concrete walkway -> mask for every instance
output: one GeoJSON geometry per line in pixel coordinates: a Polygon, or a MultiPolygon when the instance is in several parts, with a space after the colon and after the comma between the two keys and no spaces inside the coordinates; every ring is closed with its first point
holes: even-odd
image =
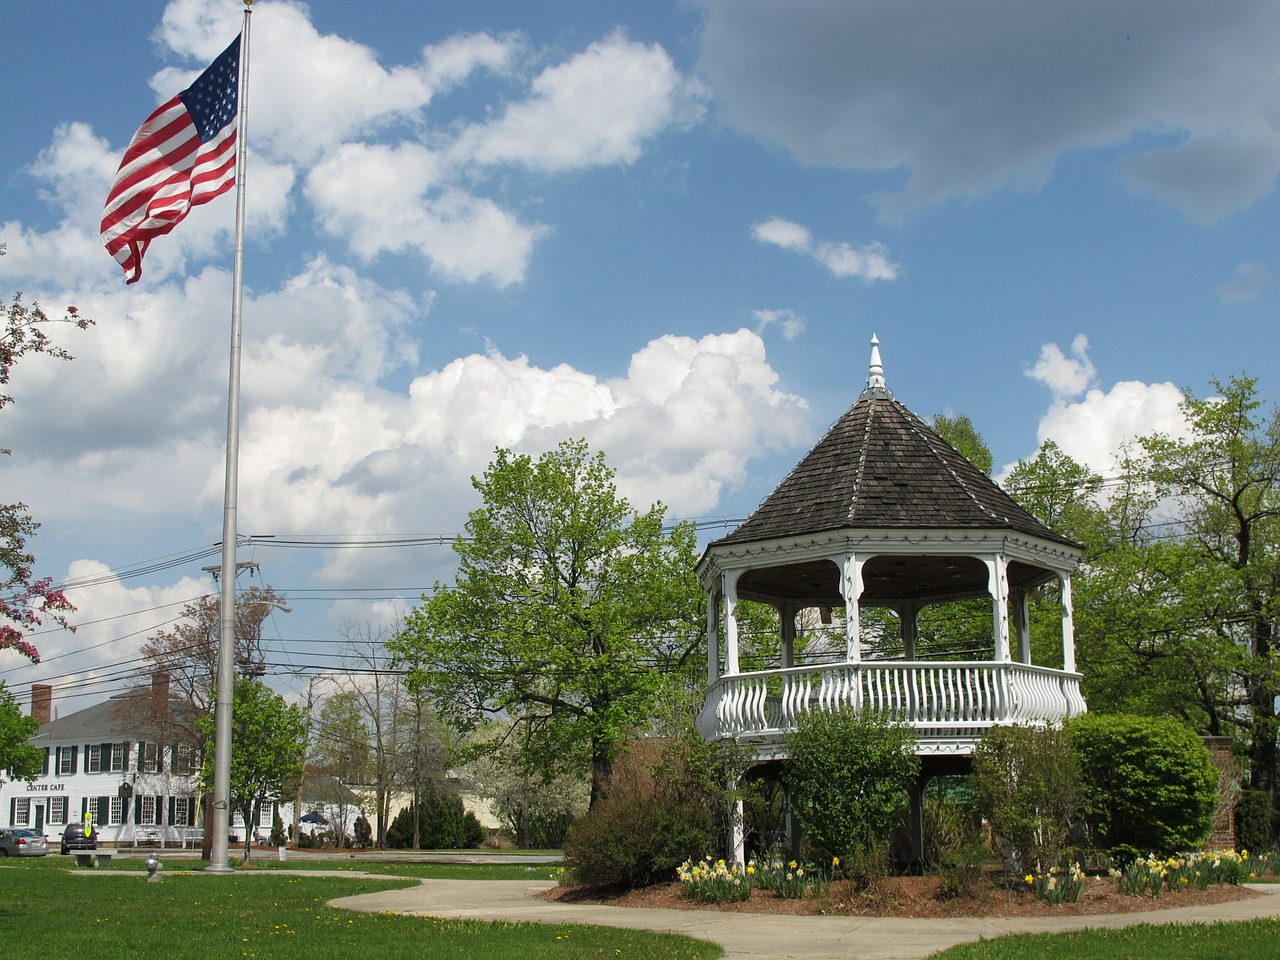
{"type": "Polygon", "coordinates": [[[729,960],[917,960],[954,944],[1013,933],[1061,932],[1089,928],[1114,928],[1143,923],[1209,922],[1280,916],[1280,884],[1249,885],[1267,896],[1202,907],[1181,908],[1135,913],[1052,918],[965,918],[943,919],[783,916],[702,910],[643,909],[587,904],[562,904],[536,899],[535,894],[556,885],[550,881],[489,881],[423,880],[417,887],[339,898],[333,905],[352,910],[488,920],[524,921],[572,925],[587,924],[678,933],[720,944],[729,960]]]}

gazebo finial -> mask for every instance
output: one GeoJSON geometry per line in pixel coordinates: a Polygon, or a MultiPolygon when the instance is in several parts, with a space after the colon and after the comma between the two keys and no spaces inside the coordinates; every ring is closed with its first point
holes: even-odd
{"type": "Polygon", "coordinates": [[[887,387],[883,372],[883,368],[880,355],[878,338],[874,332],[871,339],[871,351],[868,376],[865,388],[859,399],[880,398],[893,399],[893,394],[887,387]]]}

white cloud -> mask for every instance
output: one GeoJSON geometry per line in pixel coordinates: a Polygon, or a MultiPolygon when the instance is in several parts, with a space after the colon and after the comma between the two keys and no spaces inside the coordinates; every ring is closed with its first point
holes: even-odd
{"type": "MultiPolygon", "coordinates": [[[[435,95],[458,85],[479,69],[506,73],[523,42],[517,37],[496,38],[483,34],[462,35],[423,48],[420,62],[387,68],[379,63],[374,50],[353,40],[317,32],[305,4],[280,0],[255,10],[251,46],[251,142],[267,144],[273,155],[306,165],[342,143],[386,129],[396,123],[417,123],[435,95]]],[[[193,69],[165,68],[151,81],[159,102],[184,87],[220,53],[240,28],[240,11],[230,4],[212,7],[202,0],[175,0],[168,5],[157,38],[168,49],[193,61],[193,69]]]]}
{"type": "MultiPolygon", "coordinates": [[[[1054,399],[1038,425],[1038,442],[1053,440],[1066,454],[1104,476],[1114,476],[1119,468],[1118,457],[1124,446],[1139,437],[1161,431],[1172,436],[1185,436],[1188,428],[1180,407],[1184,394],[1170,383],[1148,384],[1137,381],[1120,381],[1107,390],[1089,387],[1096,377],[1096,370],[1088,355],[1088,339],[1081,333],[1072,342],[1072,357],[1066,357],[1056,343],[1042,345],[1038,361],[1026,374],[1050,388],[1054,399]]],[[[1007,476],[1013,465],[1009,463],[1000,473],[1001,478],[1007,476]]]]}
{"type": "Polygon", "coordinates": [[[1115,475],[1118,468],[1117,456],[1124,444],[1144,435],[1161,432],[1174,436],[1186,436],[1186,422],[1181,412],[1182,392],[1171,383],[1150,384],[1134,381],[1123,381],[1113,385],[1109,391],[1092,389],[1077,403],[1054,403],[1039,422],[1038,435],[1040,442],[1051,438],[1069,455],[1103,475],[1115,475]]]}
{"type": "Polygon", "coordinates": [[[641,155],[642,143],[672,124],[686,124],[701,118],[700,88],[683,78],[663,48],[630,42],[620,30],[561,64],[549,67],[532,80],[528,99],[510,104],[499,119],[463,130],[453,147],[453,155],[461,164],[471,160],[482,164],[517,163],[537,170],[554,171],[617,163],[632,163],[641,155]]]}
{"type": "Polygon", "coordinates": [[[1272,277],[1271,272],[1265,264],[1253,261],[1241,264],[1237,267],[1234,278],[1220,285],[1217,289],[1217,295],[1222,302],[1230,303],[1254,300],[1258,298],[1265,287],[1269,285],[1272,277]]]}
{"type": "Polygon", "coordinates": [[[804,317],[789,309],[773,310],[760,309],[751,312],[758,322],[756,330],[757,334],[763,334],[766,329],[775,325],[785,340],[793,340],[800,336],[806,329],[806,322],[804,317]]]}
{"type": "Polygon", "coordinates": [[[978,195],[1009,186],[1035,188],[1046,182],[1060,156],[1081,149],[1120,148],[1120,172],[1132,186],[1176,205],[1197,221],[1214,222],[1270,193],[1280,170],[1280,131],[1273,110],[1280,88],[1273,55],[1280,43],[1280,6],[1263,0],[1222,5],[1183,0],[1118,7],[1108,0],[1022,6],[1013,17],[1005,0],[984,0],[939,4],[922,0],[859,0],[779,4],[768,0],[703,0],[705,16],[700,61],[723,120],[743,131],[781,145],[803,162],[906,176],[903,189],[878,195],[882,216],[893,220],[951,197],[978,195]]]}
{"type": "Polygon", "coordinates": [[[422,145],[405,143],[400,145],[348,144],[333,152],[309,173],[305,190],[325,231],[344,238],[355,253],[368,261],[383,251],[417,250],[442,279],[467,282],[488,279],[501,287],[522,280],[536,240],[547,231],[540,225],[527,225],[489,199],[476,196],[457,187],[442,170],[440,156],[422,145]]]}
{"type": "Polygon", "coordinates": [[[900,268],[889,259],[888,248],[876,241],[856,248],[846,242],[816,241],[809,230],[799,224],[775,217],[752,226],[752,235],[756,240],[809,256],[838,278],[859,277],[868,280],[896,280],[900,268]]]}
{"type": "Polygon", "coordinates": [[[67,619],[78,629],[74,632],[43,628],[31,636],[43,659],[39,666],[18,666],[16,655],[9,654],[0,667],[11,690],[31,682],[54,680],[54,704],[62,716],[85,707],[117,687],[120,677],[136,669],[141,642],[158,630],[167,628],[179,617],[183,605],[209,593],[211,581],[184,577],[172,585],[128,587],[106,566],[98,561],[78,560],[70,564],[61,582],[83,584],[67,590],[67,597],[77,609],[67,619]],[[88,695],[71,699],[55,680],[69,674],[76,676],[75,688],[88,695]]]}
{"type": "Polygon", "coordinates": [[[1026,372],[1028,376],[1043,383],[1051,389],[1056,400],[1077,396],[1087,388],[1096,375],[1096,369],[1087,354],[1088,340],[1084,334],[1079,334],[1074,339],[1071,346],[1072,357],[1067,358],[1055,342],[1042,345],[1039,358],[1035,365],[1026,372]]]}

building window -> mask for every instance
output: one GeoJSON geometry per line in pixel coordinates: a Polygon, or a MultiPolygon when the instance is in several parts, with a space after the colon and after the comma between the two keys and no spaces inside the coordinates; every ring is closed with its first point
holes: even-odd
{"type": "Polygon", "coordinates": [[[30,815],[30,797],[20,797],[15,799],[13,816],[14,826],[25,826],[29,823],[30,815]]]}
{"type": "Polygon", "coordinates": [[[155,825],[158,823],[157,816],[157,808],[156,797],[147,795],[141,796],[140,813],[140,824],[145,825],[155,825]]]}
{"type": "Polygon", "coordinates": [[[86,747],[87,753],[86,772],[91,773],[98,773],[102,771],[102,750],[100,744],[91,744],[86,747]]]}
{"type": "Polygon", "coordinates": [[[49,822],[55,824],[62,824],[66,822],[67,797],[63,796],[56,796],[50,798],[49,813],[49,822]]]}
{"type": "Polygon", "coordinates": [[[76,753],[76,747],[58,747],[58,771],[59,775],[70,775],[75,773],[76,753]]]}
{"type": "Polygon", "coordinates": [[[271,804],[263,804],[258,811],[258,826],[270,828],[273,822],[272,809],[271,804]]]}
{"type": "Polygon", "coordinates": [[[158,744],[149,742],[144,744],[142,750],[139,762],[140,771],[146,773],[156,773],[160,771],[160,749],[158,744]]]}
{"type": "Polygon", "coordinates": [[[195,771],[193,752],[191,746],[186,744],[179,744],[174,747],[172,762],[172,772],[176,775],[189,775],[195,771]]]}
{"type": "Polygon", "coordinates": [[[109,810],[108,825],[117,825],[123,823],[123,799],[118,796],[111,796],[109,799],[109,810]]]}
{"type": "Polygon", "coordinates": [[[123,743],[113,743],[111,746],[111,751],[110,772],[123,772],[125,768],[125,749],[126,745],[123,743]]]}
{"type": "Polygon", "coordinates": [[[178,826],[185,826],[189,825],[189,814],[190,810],[187,798],[178,798],[174,806],[172,824],[178,826]]]}

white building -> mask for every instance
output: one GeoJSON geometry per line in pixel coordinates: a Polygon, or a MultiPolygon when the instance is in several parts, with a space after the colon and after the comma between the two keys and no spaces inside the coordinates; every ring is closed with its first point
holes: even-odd
{"type": "Polygon", "coordinates": [[[45,752],[42,771],[34,782],[0,780],[0,814],[10,825],[35,828],[52,838],[60,835],[66,824],[91,817],[102,844],[123,845],[149,841],[176,844],[198,842],[199,758],[189,744],[164,743],[145,720],[147,705],[159,698],[168,705],[168,682],[159,679],[150,690],[139,688],[58,719],[51,719],[51,686],[33,684],[31,713],[41,724],[31,743],[45,752]]]}

